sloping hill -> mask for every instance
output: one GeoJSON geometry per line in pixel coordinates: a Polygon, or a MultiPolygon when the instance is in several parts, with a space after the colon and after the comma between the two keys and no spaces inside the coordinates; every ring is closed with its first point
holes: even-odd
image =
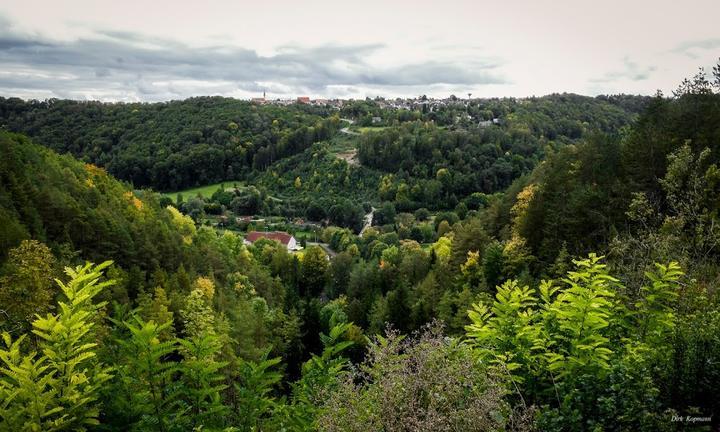
{"type": "Polygon", "coordinates": [[[198,97],[181,101],[123,104],[64,100],[26,101],[15,98],[0,98],[0,126],[30,136],[37,142],[61,153],[69,153],[78,158],[105,168],[109,173],[138,187],[152,187],[157,190],[177,190],[236,178],[250,169],[263,169],[278,159],[301,152],[315,142],[329,138],[339,128],[340,120],[325,109],[307,105],[277,106],[260,106],[236,99],[217,97],[198,97]]]}
{"type": "Polygon", "coordinates": [[[82,258],[97,261],[111,258],[126,268],[134,265],[150,269],[158,266],[168,268],[177,267],[183,260],[183,244],[181,231],[174,225],[172,213],[160,206],[158,195],[148,192],[134,192],[129,185],[120,182],[95,165],[81,163],[69,156],[63,156],[32,142],[25,136],[0,131],[0,246],[0,259],[23,239],[32,238],[45,242],[55,250],[71,253],[76,250],[82,258]]]}

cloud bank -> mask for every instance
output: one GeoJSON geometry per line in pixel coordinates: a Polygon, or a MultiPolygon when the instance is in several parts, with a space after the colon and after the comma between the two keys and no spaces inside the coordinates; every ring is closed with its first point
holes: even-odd
{"type": "Polygon", "coordinates": [[[340,45],[331,44],[313,47],[282,46],[272,55],[260,55],[255,50],[231,45],[193,47],[173,40],[147,37],[139,33],[95,30],[91,36],[69,41],[57,40],[34,34],[25,34],[14,29],[6,19],[0,31],[0,93],[39,98],[52,97],[83,99],[156,101],[215,94],[238,96],[257,95],[266,90],[274,97],[291,97],[303,94],[338,96],[355,87],[395,90],[403,87],[406,91],[439,86],[474,86],[490,84],[504,84],[507,80],[496,70],[500,63],[495,59],[465,59],[459,64],[436,61],[425,61],[388,67],[375,65],[365,59],[387,48],[382,44],[340,45]]]}

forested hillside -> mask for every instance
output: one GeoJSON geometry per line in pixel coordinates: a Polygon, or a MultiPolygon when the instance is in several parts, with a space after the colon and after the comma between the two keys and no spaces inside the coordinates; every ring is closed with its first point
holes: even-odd
{"type": "MultiPolygon", "coordinates": [[[[148,104],[113,104],[60,100],[34,101],[0,98],[0,125],[12,131],[26,134],[40,144],[105,168],[109,173],[138,187],[150,187],[162,191],[170,191],[222,181],[250,180],[274,163],[309,148],[312,143],[329,140],[340,126],[339,113],[329,107],[295,104],[284,106],[253,104],[228,98],[200,97],[182,101],[148,104]]],[[[478,100],[465,104],[443,106],[431,112],[382,109],[372,102],[352,102],[340,112],[360,122],[375,112],[382,116],[385,126],[408,125],[359,143],[362,162],[390,173],[396,173],[401,181],[405,176],[432,177],[441,168],[451,169],[455,183],[446,193],[460,199],[472,186],[488,193],[501,190],[521,174],[529,171],[543,155],[544,147],[551,142],[562,144],[576,140],[591,130],[615,132],[629,123],[647,100],[641,97],[592,98],[574,95],[553,95],[542,98],[478,100]],[[426,134],[414,121],[455,128],[472,129],[473,133],[450,133],[434,128],[426,134]],[[498,119],[502,123],[482,131],[478,124],[479,118],[498,119]],[[458,158],[470,149],[473,158],[461,163],[458,158]],[[411,154],[416,157],[405,159],[403,168],[396,162],[411,154]]],[[[417,201],[439,201],[431,197],[412,197],[417,201]]],[[[431,191],[443,186],[431,183],[431,191]]]]}
{"type": "Polygon", "coordinates": [[[264,169],[278,159],[301,152],[314,142],[327,139],[336,132],[340,121],[327,110],[304,105],[294,105],[286,107],[262,106],[230,98],[199,97],[182,101],[148,104],[115,104],[61,100],[31,101],[27,102],[14,98],[0,98],[0,125],[10,130],[27,134],[38,142],[60,153],[69,153],[78,158],[105,168],[109,173],[138,187],[152,187],[157,190],[173,190],[225,180],[236,180],[252,169],[264,169]]]}
{"type": "MultiPolygon", "coordinates": [[[[710,81],[702,73],[684,82],[672,96],[596,98],[555,95],[516,105],[506,100],[488,101],[488,116],[505,118],[504,124],[481,127],[429,118],[440,113],[431,110],[364,134],[337,139],[338,116],[292,106],[278,116],[298,119],[288,131],[306,128],[305,120],[327,124],[327,138],[311,137],[266,167],[248,173],[244,185],[220,188],[211,196],[175,201],[144,189],[119,181],[98,166],[61,155],[20,134],[0,132],[0,394],[0,430],[276,431],[477,431],[718,430],[720,414],[720,197],[720,63],[710,81]],[[295,254],[270,239],[244,244],[242,234],[203,218],[204,211],[249,210],[304,215],[326,223],[316,231],[322,246],[310,245],[295,254]],[[361,167],[337,158],[347,140],[356,140],[361,167]],[[363,213],[375,205],[373,224],[357,234],[363,213]],[[512,112],[492,112],[494,105],[514,107],[512,112]],[[583,123],[574,133],[566,121],[583,123]],[[601,105],[600,117],[587,114],[601,105]]],[[[55,103],[70,109],[125,112],[131,106],[54,102],[30,111],[32,103],[4,100],[23,107],[26,120],[52,112],[55,103]]],[[[136,106],[139,112],[190,107],[202,103],[235,103],[215,98],[136,106]]],[[[64,148],[67,139],[39,126],[27,130],[46,146],[64,148]]],[[[342,115],[375,116],[375,101],[351,104],[342,115]]],[[[94,155],[111,165],[130,146],[94,155]]],[[[272,117],[274,108],[246,106],[272,117]]],[[[187,148],[177,140],[180,155],[187,148]]]]}

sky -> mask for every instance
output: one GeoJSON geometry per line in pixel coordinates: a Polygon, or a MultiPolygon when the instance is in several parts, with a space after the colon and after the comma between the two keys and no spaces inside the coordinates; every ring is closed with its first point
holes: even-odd
{"type": "Polygon", "coordinates": [[[683,78],[693,76],[701,66],[709,72],[720,56],[720,1],[716,0],[592,0],[509,0],[505,1],[427,0],[344,1],[340,0],[210,0],[200,1],[132,0],[3,0],[0,4],[0,96],[33,99],[57,98],[112,101],[163,101],[203,95],[220,95],[241,98],[260,97],[265,90],[268,98],[343,98],[432,96],[521,97],[567,92],[589,95],[626,93],[637,94],[671,93],[683,78]]]}

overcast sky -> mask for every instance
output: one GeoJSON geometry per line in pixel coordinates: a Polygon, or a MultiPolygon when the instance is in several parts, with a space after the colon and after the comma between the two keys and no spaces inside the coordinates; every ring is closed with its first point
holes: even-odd
{"type": "Polygon", "coordinates": [[[532,96],[564,91],[590,95],[613,93],[653,94],[659,88],[668,94],[685,77],[693,75],[701,65],[709,71],[720,55],[720,0],[601,0],[509,0],[505,1],[463,0],[382,0],[329,1],[271,0],[247,1],[121,0],[6,0],[0,3],[0,95],[44,99],[48,97],[132,101],[151,101],[179,99],[197,95],[223,95],[244,98],[260,96],[265,89],[270,99],[307,95],[313,97],[437,96],[532,96]]]}

